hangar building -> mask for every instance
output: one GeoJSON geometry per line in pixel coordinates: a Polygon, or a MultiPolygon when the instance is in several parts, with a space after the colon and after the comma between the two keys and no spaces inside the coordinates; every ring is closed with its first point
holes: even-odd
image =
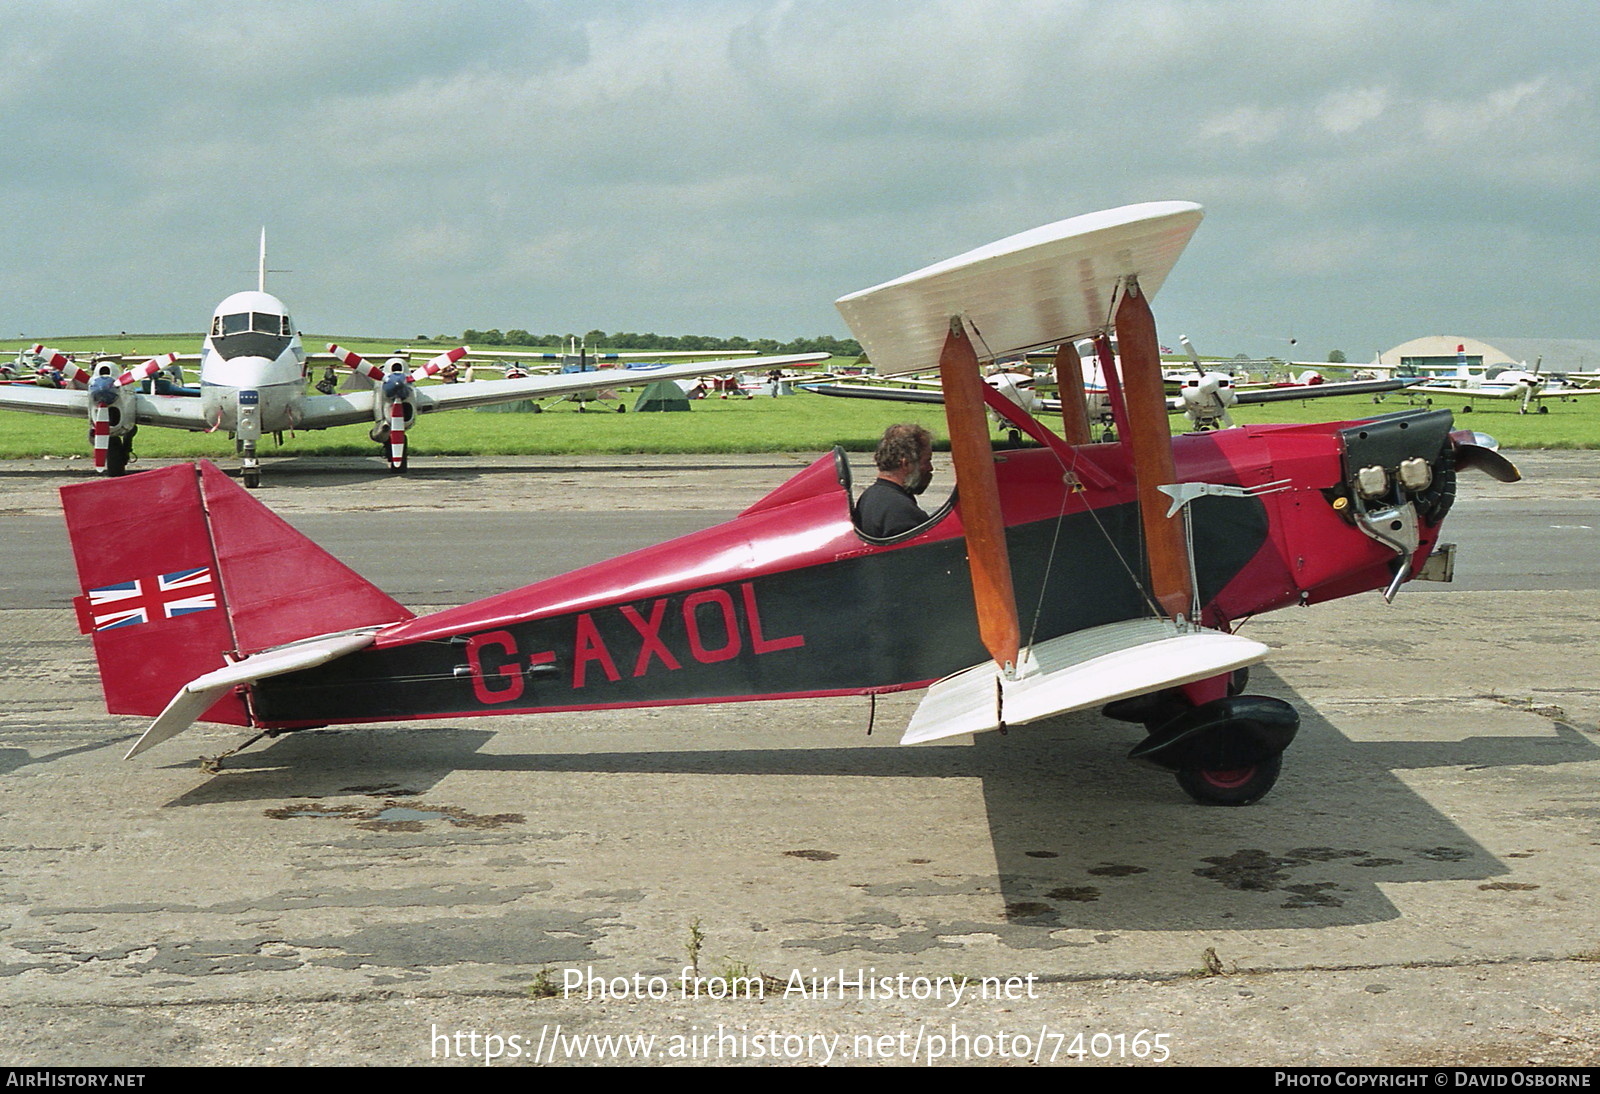
{"type": "Polygon", "coordinates": [[[1532,367],[1542,356],[1542,371],[1560,373],[1600,371],[1600,341],[1572,339],[1504,338],[1478,339],[1470,337],[1437,335],[1413,339],[1382,353],[1380,359],[1381,364],[1412,367],[1437,365],[1453,368],[1457,362],[1457,346],[1464,346],[1468,368],[1532,367]]]}

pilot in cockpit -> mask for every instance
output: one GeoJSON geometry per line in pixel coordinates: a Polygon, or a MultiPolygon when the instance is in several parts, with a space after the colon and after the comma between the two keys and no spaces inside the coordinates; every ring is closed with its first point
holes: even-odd
{"type": "Polygon", "coordinates": [[[856,520],[861,533],[874,538],[893,538],[926,523],[929,518],[915,500],[927,489],[932,477],[932,436],[927,429],[913,422],[890,426],[884,433],[875,451],[875,462],[879,473],[877,479],[864,491],[856,505],[856,520]]]}

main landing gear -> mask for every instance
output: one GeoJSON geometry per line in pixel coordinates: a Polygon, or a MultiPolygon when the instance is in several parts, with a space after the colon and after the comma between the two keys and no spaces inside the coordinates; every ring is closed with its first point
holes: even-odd
{"type": "Polygon", "coordinates": [[[132,434],[125,436],[112,435],[107,438],[106,469],[105,473],[110,478],[124,475],[133,457],[132,434]]]}
{"type": "MultiPolygon", "coordinates": [[[[1298,731],[1299,715],[1289,703],[1272,697],[1234,694],[1192,707],[1179,688],[1112,703],[1103,712],[1110,717],[1144,724],[1150,735],[1129,753],[1131,759],[1174,773],[1180,787],[1199,804],[1239,806],[1257,802],[1273,788],[1282,769],[1281,755],[1298,731]]],[[[1241,670],[1230,684],[1230,691],[1243,689],[1248,675],[1241,670]]]]}

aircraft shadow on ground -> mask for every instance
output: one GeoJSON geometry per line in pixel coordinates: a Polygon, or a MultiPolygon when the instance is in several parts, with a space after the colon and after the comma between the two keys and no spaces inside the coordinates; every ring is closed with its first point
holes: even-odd
{"type": "Polygon", "coordinates": [[[1508,867],[1396,776],[1398,770],[1467,765],[1490,766],[1595,760],[1595,748],[1574,735],[1554,760],[1547,742],[1522,738],[1480,738],[1458,743],[1356,743],[1299,703],[1303,718],[1299,739],[1285,756],[1285,774],[1268,798],[1244,809],[1192,805],[1169,776],[1151,771],[1149,779],[1115,772],[1136,740],[1089,740],[1074,726],[1053,727],[1024,745],[1031,776],[1016,762],[984,780],[984,794],[1008,920],[1043,926],[1118,929],[1321,927],[1384,921],[1400,915],[1383,888],[1403,881],[1486,880],[1508,873],[1508,867]]]}
{"type": "MultiPolygon", "coordinates": [[[[1398,771],[1445,767],[1484,768],[1593,762],[1600,751],[1574,730],[1549,737],[1472,737],[1460,742],[1352,741],[1272,674],[1258,670],[1257,690],[1288,698],[1302,713],[1302,727],[1277,788],[1262,802],[1243,809],[1192,804],[1169,775],[1129,763],[1125,754],[1141,737],[1140,729],[1082,713],[946,746],[646,750],[578,753],[489,753],[482,750],[495,732],[454,726],[360,729],[293,734],[227,759],[225,774],[197,786],[170,805],[391,792],[421,796],[447,775],[469,771],[596,774],[980,780],[997,873],[974,883],[991,891],[997,882],[1009,928],[1134,930],[1310,928],[1384,921],[1399,915],[1381,887],[1404,882],[1486,880],[1508,873],[1508,867],[1396,776],[1398,771]]],[[[926,853],[921,830],[867,822],[892,785],[862,792],[862,840],[907,840],[895,855],[926,853]]],[[[916,880],[895,879],[884,895],[917,896],[916,880]]],[[[708,815],[722,829],[737,819],[708,815]]]]}

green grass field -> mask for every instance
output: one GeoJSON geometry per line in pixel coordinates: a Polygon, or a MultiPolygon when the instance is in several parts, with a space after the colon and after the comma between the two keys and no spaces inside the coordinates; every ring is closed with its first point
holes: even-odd
{"type": "MultiPolygon", "coordinates": [[[[633,392],[622,393],[630,413],[617,414],[612,403],[582,413],[574,403],[560,402],[541,414],[456,411],[422,417],[409,437],[414,455],[570,454],[820,452],[840,443],[852,451],[871,451],[884,426],[894,421],[921,421],[943,441],[944,420],[941,408],[799,394],[792,397],[694,401],[689,413],[632,413],[633,392]]],[[[1549,413],[1520,415],[1512,402],[1480,401],[1472,412],[1462,413],[1467,400],[1435,395],[1434,405],[1456,411],[1458,427],[1490,433],[1506,448],[1600,448],[1600,398],[1547,402],[1549,413]]],[[[85,420],[0,411],[0,458],[15,459],[88,454],[85,420]]],[[[1236,408],[1233,418],[1240,423],[1336,421],[1405,409],[1411,404],[1406,397],[1390,395],[1380,404],[1359,396],[1236,408]]],[[[269,439],[262,455],[376,455],[364,424],[286,436],[281,449],[269,439]]],[[[139,432],[135,451],[146,457],[231,457],[232,445],[227,437],[147,427],[139,432]]],[[[200,343],[200,334],[60,339],[51,346],[67,351],[136,353],[193,352],[200,343]]],[[[340,343],[373,356],[393,349],[397,342],[366,338],[340,343]]],[[[307,335],[306,345],[319,349],[329,338],[307,335]]],[[[0,343],[0,354],[13,355],[20,343],[0,343]]],[[[1174,430],[1185,429],[1186,419],[1174,415],[1174,430]]]]}

